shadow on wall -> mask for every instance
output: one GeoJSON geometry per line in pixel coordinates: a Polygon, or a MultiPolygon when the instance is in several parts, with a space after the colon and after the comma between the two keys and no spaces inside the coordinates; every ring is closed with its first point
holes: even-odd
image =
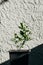
{"type": "MultiPolygon", "coordinates": [[[[29,57],[30,61],[29,59],[29,65],[43,65],[43,44],[38,46],[34,48],[33,48],[30,54],[30,59],[29,57]]],[[[7,62],[0,64],[3,65],[10,65],[10,60],[6,61],[7,62]]]]}

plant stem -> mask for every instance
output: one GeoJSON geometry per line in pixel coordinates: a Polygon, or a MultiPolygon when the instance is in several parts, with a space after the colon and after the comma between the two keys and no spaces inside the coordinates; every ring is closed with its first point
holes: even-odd
{"type": "Polygon", "coordinates": [[[25,40],[24,40],[20,47],[20,50],[25,43],[25,40]]]}
{"type": "Polygon", "coordinates": [[[22,44],[22,47],[24,45],[25,41],[25,39],[22,44]]]}

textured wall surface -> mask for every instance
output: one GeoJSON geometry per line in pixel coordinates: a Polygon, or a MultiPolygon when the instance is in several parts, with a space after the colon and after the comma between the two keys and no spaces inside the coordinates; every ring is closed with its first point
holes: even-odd
{"type": "MultiPolygon", "coordinates": [[[[29,48],[32,48],[39,45],[43,43],[43,0],[8,0],[8,2],[4,2],[1,4],[0,5],[0,63],[1,63],[9,59],[9,55],[8,51],[11,49],[12,49],[16,48],[14,47],[14,43],[10,40],[13,36],[15,29],[16,31],[17,33],[18,31],[18,27],[17,26],[20,22],[25,21],[28,25],[32,32],[32,36],[33,40],[32,40],[27,43],[26,41],[27,45],[29,42],[29,48]]],[[[0,0],[1,3],[2,0],[0,0]]]]}

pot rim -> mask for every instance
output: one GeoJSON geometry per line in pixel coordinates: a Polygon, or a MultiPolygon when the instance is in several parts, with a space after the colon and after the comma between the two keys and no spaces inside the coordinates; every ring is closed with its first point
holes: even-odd
{"type": "Polygon", "coordinates": [[[25,49],[20,49],[18,50],[10,50],[9,53],[14,52],[29,52],[31,50],[27,49],[29,50],[25,49]]]}

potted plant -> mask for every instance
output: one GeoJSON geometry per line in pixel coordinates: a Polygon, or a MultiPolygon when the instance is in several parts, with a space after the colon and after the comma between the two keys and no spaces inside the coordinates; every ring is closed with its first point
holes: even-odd
{"type": "Polygon", "coordinates": [[[26,23],[25,22],[21,22],[19,26],[18,25],[19,31],[19,33],[14,33],[14,38],[10,39],[16,44],[17,50],[13,50],[9,51],[11,63],[11,65],[29,65],[28,61],[29,63],[29,54],[30,54],[29,50],[23,49],[23,47],[25,44],[25,42],[31,40],[31,36],[30,38],[31,32],[28,27],[26,23]]]}

